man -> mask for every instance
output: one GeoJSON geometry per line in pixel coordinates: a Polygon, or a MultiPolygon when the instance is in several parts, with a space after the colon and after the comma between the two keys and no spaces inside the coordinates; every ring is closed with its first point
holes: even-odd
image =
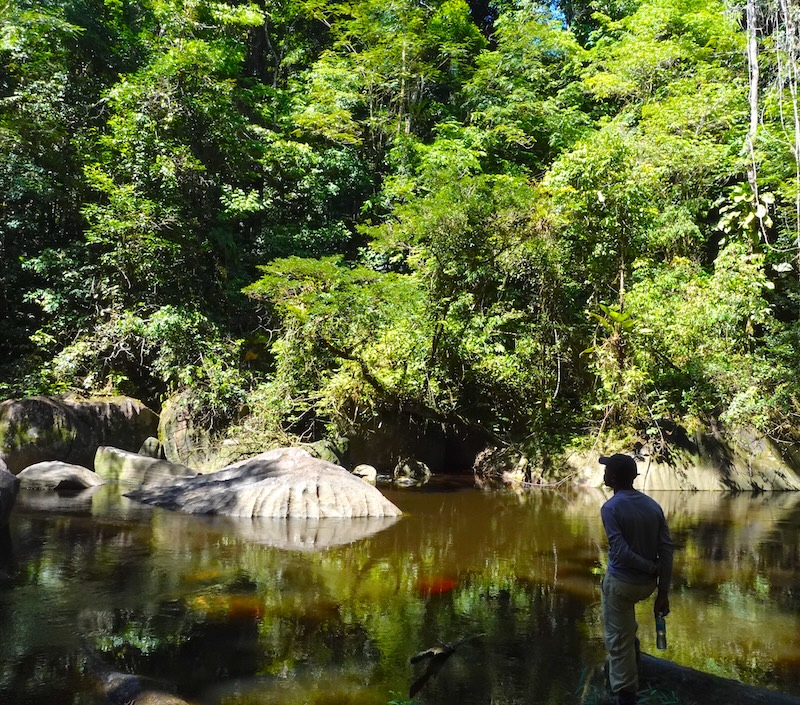
{"type": "Polygon", "coordinates": [[[604,482],[615,494],[601,507],[601,517],[609,543],[608,566],[601,587],[605,646],[608,653],[608,674],[610,684],[618,705],[632,705],[637,702],[638,676],[635,604],[657,591],[654,606],[654,613],[669,614],[669,592],[673,561],[673,546],[662,508],[654,500],[633,488],[633,482],[638,473],[635,459],[622,453],[598,459],[605,467],[604,482]]]}

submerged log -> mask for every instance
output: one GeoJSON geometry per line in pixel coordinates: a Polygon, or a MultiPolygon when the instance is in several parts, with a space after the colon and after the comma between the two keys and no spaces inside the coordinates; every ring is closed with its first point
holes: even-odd
{"type": "Polygon", "coordinates": [[[166,690],[161,688],[159,684],[147,678],[114,670],[94,653],[85,648],[83,652],[86,661],[87,673],[94,681],[94,686],[104,700],[107,705],[191,705],[189,702],[166,690]]]}
{"type": "Polygon", "coordinates": [[[642,653],[640,667],[640,689],[650,689],[668,693],[674,692],[683,705],[800,705],[800,698],[761,687],[747,685],[735,680],[721,677],[676,664],[670,661],[642,653]]]}

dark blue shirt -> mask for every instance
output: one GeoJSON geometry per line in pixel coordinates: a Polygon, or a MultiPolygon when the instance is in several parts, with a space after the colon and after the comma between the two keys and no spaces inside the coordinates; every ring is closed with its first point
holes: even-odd
{"type": "Polygon", "coordinates": [[[673,546],[662,508],[655,500],[634,489],[619,490],[601,507],[601,517],[609,543],[608,572],[622,581],[642,584],[658,579],[659,592],[667,592],[671,581],[673,560],[673,546]]]}

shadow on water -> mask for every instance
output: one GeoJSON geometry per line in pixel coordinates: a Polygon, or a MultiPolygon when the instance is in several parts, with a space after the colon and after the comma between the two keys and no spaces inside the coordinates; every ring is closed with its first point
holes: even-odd
{"type": "MultiPolygon", "coordinates": [[[[603,661],[598,587],[605,557],[598,511],[606,496],[601,491],[484,492],[454,483],[424,490],[386,490],[386,494],[406,513],[399,521],[318,524],[195,517],[137,505],[108,487],[70,497],[20,493],[0,567],[12,576],[0,593],[0,702],[14,705],[97,704],[85,644],[116,672],[152,678],[171,685],[185,699],[205,705],[321,705],[325,703],[377,705],[406,700],[409,686],[421,673],[408,659],[425,647],[479,633],[485,636],[455,651],[415,697],[417,703],[472,705],[490,703],[577,704],[583,675],[603,661]]],[[[800,695],[799,497],[792,494],[733,496],[711,493],[652,493],[664,507],[678,545],[668,658],[681,664],[800,695]]],[[[644,606],[639,618],[644,651],[654,651],[651,617],[644,606]]]]}
{"type": "Polygon", "coordinates": [[[10,527],[7,525],[0,525],[0,589],[12,580],[17,568],[10,527]]]}

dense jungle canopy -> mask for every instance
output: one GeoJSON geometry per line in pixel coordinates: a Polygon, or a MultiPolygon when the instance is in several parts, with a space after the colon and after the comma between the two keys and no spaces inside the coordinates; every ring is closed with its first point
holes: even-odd
{"type": "Polygon", "coordinates": [[[748,427],[786,441],[797,427],[800,319],[800,8],[790,0],[585,0],[467,2],[463,0],[231,0],[0,0],[0,395],[73,392],[131,394],[154,406],[187,389],[196,417],[222,434],[304,437],[362,432],[390,417],[461,426],[544,459],[572,439],[604,428],[658,435],[662,422],[748,427]]]}

